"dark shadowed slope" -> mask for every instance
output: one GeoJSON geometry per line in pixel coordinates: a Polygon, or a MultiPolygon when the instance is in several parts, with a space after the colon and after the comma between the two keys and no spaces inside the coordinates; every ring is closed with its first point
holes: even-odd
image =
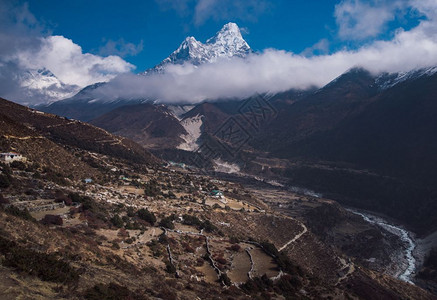
{"type": "Polygon", "coordinates": [[[183,127],[179,122],[169,111],[165,106],[149,104],[139,104],[120,107],[97,118],[91,121],[92,124],[105,129],[115,134],[127,137],[133,140],[147,148],[156,149],[174,148],[178,145],[183,142],[180,136],[187,133],[183,127]]]}
{"type": "Polygon", "coordinates": [[[437,75],[415,77],[383,90],[376,84],[376,80],[364,72],[352,71],[311,96],[290,106],[279,114],[278,118],[259,136],[253,144],[256,148],[269,151],[271,156],[285,158],[294,163],[293,167],[288,170],[286,176],[292,179],[293,184],[306,186],[331,196],[348,204],[369,209],[380,211],[404,221],[421,233],[437,228],[437,218],[433,213],[437,207],[437,137],[437,75]]]}

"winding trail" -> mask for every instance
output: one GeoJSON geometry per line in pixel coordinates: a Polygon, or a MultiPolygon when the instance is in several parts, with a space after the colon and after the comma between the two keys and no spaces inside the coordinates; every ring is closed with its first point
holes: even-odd
{"type": "Polygon", "coordinates": [[[281,247],[277,250],[280,252],[284,250],[286,248],[291,244],[299,239],[304,234],[308,231],[307,227],[302,223],[299,224],[303,227],[303,231],[296,235],[296,236],[281,247]]]}
{"type": "Polygon", "coordinates": [[[38,139],[43,139],[46,137],[40,136],[27,136],[21,137],[9,135],[5,135],[1,136],[7,139],[16,139],[21,140],[38,139]]]}

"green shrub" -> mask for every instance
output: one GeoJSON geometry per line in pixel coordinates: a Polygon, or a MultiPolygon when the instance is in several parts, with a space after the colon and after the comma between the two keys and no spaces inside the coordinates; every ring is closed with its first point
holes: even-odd
{"type": "Polygon", "coordinates": [[[128,206],[130,207],[127,207],[127,216],[130,217],[134,217],[135,215],[135,211],[133,207],[132,206],[128,206]]]}
{"type": "Polygon", "coordinates": [[[205,220],[201,226],[206,232],[212,232],[216,230],[217,229],[209,220],[205,220]]]}
{"type": "Polygon", "coordinates": [[[196,226],[196,227],[201,225],[202,223],[196,216],[188,215],[189,214],[184,214],[183,217],[183,224],[188,225],[196,226]]]}
{"type": "Polygon", "coordinates": [[[146,196],[150,196],[153,197],[157,196],[161,194],[161,191],[159,187],[157,182],[154,180],[152,180],[145,184],[145,188],[144,191],[146,196]]]}
{"type": "Polygon", "coordinates": [[[174,265],[169,262],[167,262],[166,265],[166,269],[165,269],[167,273],[171,274],[175,274],[176,273],[176,269],[174,265]]]}
{"type": "Polygon", "coordinates": [[[116,250],[119,250],[120,248],[119,244],[117,242],[113,241],[112,242],[112,248],[116,250]]]}
{"type": "Polygon", "coordinates": [[[280,253],[272,243],[268,242],[262,242],[261,245],[266,253],[271,256],[273,256],[275,260],[278,264],[279,266],[282,270],[291,274],[295,274],[302,275],[303,273],[300,267],[293,264],[289,258],[284,253],[280,253]]]}
{"type": "Polygon", "coordinates": [[[124,223],[122,219],[118,214],[114,215],[110,220],[110,221],[115,227],[119,228],[123,227],[124,223]]]}
{"type": "Polygon", "coordinates": [[[159,226],[160,226],[170,229],[174,229],[175,227],[173,223],[174,217],[173,219],[170,215],[169,217],[166,217],[162,219],[161,220],[159,224],[159,226]]]}
{"type": "Polygon", "coordinates": [[[143,208],[139,210],[138,210],[137,214],[139,218],[151,224],[152,225],[154,225],[156,221],[156,219],[155,215],[146,208],[147,209],[143,208]]]}
{"type": "Polygon", "coordinates": [[[109,214],[107,209],[106,206],[97,202],[91,198],[87,196],[82,196],[77,193],[71,193],[67,196],[73,201],[71,202],[81,203],[81,211],[86,212],[89,217],[98,219],[104,222],[107,222],[109,218],[109,214]]]}
{"type": "Polygon", "coordinates": [[[15,169],[24,170],[26,169],[26,164],[24,162],[18,161],[14,161],[10,163],[10,167],[15,169]]]}
{"type": "Polygon", "coordinates": [[[8,176],[5,174],[0,174],[0,188],[8,188],[10,185],[11,184],[9,176],[8,176]]]}
{"type": "Polygon", "coordinates": [[[11,215],[19,217],[26,220],[36,222],[36,220],[34,219],[26,208],[22,210],[12,205],[11,205],[5,209],[5,212],[11,215]]]}
{"type": "Polygon", "coordinates": [[[39,277],[41,280],[66,284],[76,283],[79,279],[79,274],[77,270],[70,266],[68,262],[58,259],[55,254],[48,254],[35,251],[18,245],[14,242],[0,236],[0,251],[5,257],[3,264],[6,266],[11,267],[23,272],[39,277]]]}

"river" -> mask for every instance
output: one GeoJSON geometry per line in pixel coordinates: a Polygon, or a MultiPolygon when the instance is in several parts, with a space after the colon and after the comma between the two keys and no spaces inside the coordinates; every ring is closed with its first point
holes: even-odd
{"type": "MultiPolygon", "coordinates": [[[[386,230],[399,237],[405,246],[404,245],[403,254],[404,260],[401,264],[406,267],[400,266],[401,271],[396,273],[394,276],[401,280],[414,284],[412,281],[413,276],[416,269],[416,259],[413,254],[416,247],[416,244],[411,233],[401,227],[391,224],[386,220],[380,217],[372,215],[366,212],[366,213],[351,209],[346,209],[350,212],[360,216],[366,221],[372,224],[374,224],[386,230]]],[[[238,174],[222,173],[222,179],[224,174],[224,179],[231,179],[228,177],[232,177],[234,181],[242,181],[249,184],[251,180],[258,182],[257,186],[261,183],[272,186],[286,188],[290,191],[303,194],[317,198],[321,197],[323,195],[310,190],[297,187],[292,187],[286,186],[277,182],[268,180],[247,174],[238,174]]]]}
{"type": "Polygon", "coordinates": [[[404,270],[397,276],[400,280],[414,284],[412,281],[412,278],[416,268],[416,260],[413,254],[413,252],[416,247],[415,242],[408,231],[398,226],[389,223],[385,220],[380,217],[374,216],[370,214],[356,211],[357,210],[347,209],[349,211],[357,215],[361,216],[364,220],[368,222],[376,225],[383,228],[388,231],[398,236],[405,245],[404,252],[404,256],[406,261],[406,265],[404,270]]]}

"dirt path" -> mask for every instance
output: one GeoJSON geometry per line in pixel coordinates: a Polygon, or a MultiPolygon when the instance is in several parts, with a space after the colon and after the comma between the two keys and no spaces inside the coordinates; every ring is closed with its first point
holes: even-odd
{"type": "Polygon", "coordinates": [[[71,121],[67,123],[62,123],[51,125],[47,125],[46,128],[52,128],[65,126],[73,124],[74,124],[78,123],[75,121],[71,121]]]}
{"type": "Polygon", "coordinates": [[[343,266],[340,271],[341,272],[345,274],[338,279],[337,284],[337,285],[341,283],[342,281],[346,279],[355,271],[355,267],[353,263],[351,262],[346,262],[345,259],[341,258],[340,257],[340,262],[341,262],[343,266]]]}
{"type": "Polygon", "coordinates": [[[289,246],[291,244],[297,240],[304,234],[308,231],[307,227],[302,223],[299,224],[302,226],[303,230],[292,239],[285,244],[277,250],[279,251],[279,252],[283,250],[289,246]]]}
{"type": "Polygon", "coordinates": [[[32,139],[44,139],[44,137],[42,136],[28,136],[22,137],[7,135],[3,135],[4,138],[9,139],[27,140],[32,139]]]}

